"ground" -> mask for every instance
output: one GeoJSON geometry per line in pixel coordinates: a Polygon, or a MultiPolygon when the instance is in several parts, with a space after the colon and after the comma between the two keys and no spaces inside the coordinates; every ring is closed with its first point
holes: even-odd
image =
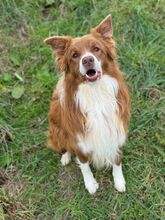
{"type": "Polygon", "coordinates": [[[165,219],[163,190],[164,182],[164,170],[165,154],[164,150],[165,142],[165,74],[164,70],[165,58],[165,39],[164,22],[165,0],[134,1],[84,0],[71,1],[59,0],[40,0],[36,1],[30,0],[0,0],[0,7],[0,128],[0,219],[5,220],[95,220],[122,219],[126,220],[139,219],[165,219]],[[57,71],[54,67],[54,61],[52,53],[49,47],[42,42],[46,37],[54,35],[67,35],[78,36],[88,33],[91,27],[95,26],[110,12],[113,18],[114,38],[117,43],[118,53],[118,62],[128,84],[130,88],[132,105],[132,118],[130,122],[128,139],[124,149],[123,168],[127,184],[127,191],[122,194],[114,190],[111,170],[93,171],[96,178],[101,185],[98,191],[94,196],[89,195],[84,186],[82,176],[73,158],[72,163],[66,167],[60,165],[60,156],[47,148],[46,133],[48,124],[47,115],[52,92],[58,78],[57,71]]]}

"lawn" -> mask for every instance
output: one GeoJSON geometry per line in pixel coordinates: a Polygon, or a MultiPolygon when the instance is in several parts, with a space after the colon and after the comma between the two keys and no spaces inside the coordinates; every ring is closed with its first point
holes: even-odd
{"type": "Polygon", "coordinates": [[[66,1],[62,0],[0,0],[0,220],[108,220],[112,219],[119,220],[145,219],[150,220],[165,219],[164,187],[165,161],[165,60],[165,31],[164,27],[165,1],[161,0],[136,1],[126,0],[122,1],[116,0],[75,0],[66,1]],[[80,36],[87,33],[90,29],[98,24],[110,12],[113,18],[114,38],[117,43],[118,51],[118,62],[130,87],[132,104],[132,117],[130,122],[128,139],[124,149],[123,168],[127,184],[127,192],[122,194],[114,190],[111,170],[105,170],[97,171],[93,169],[94,174],[100,185],[98,192],[92,196],[85,190],[81,173],[74,160],[68,166],[63,168],[60,163],[60,156],[47,148],[46,133],[48,125],[47,116],[52,92],[58,78],[57,71],[54,67],[54,60],[51,49],[42,42],[46,37],[54,35],[65,35],[80,36]]]}

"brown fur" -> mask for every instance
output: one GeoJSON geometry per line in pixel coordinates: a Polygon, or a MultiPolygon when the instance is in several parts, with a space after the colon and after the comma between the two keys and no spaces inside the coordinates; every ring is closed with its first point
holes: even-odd
{"type": "MultiPolygon", "coordinates": [[[[108,38],[105,34],[104,38],[102,32],[106,32],[106,22],[103,21],[99,26],[94,29],[92,29],[90,34],[80,38],[62,37],[53,37],[46,39],[46,43],[51,45],[56,55],[56,61],[59,68],[61,72],[65,72],[65,77],[64,84],[62,85],[65,89],[65,94],[63,106],[62,107],[59,99],[60,95],[58,90],[54,90],[53,99],[50,105],[49,120],[49,131],[48,140],[49,146],[55,150],[62,153],[68,151],[75,154],[79,158],[81,162],[86,162],[91,159],[91,155],[85,155],[81,152],[77,146],[76,140],[75,138],[77,134],[85,135],[85,125],[86,121],[85,117],[76,106],[74,99],[76,92],[80,83],[83,83],[85,79],[80,75],[79,70],[79,62],[81,57],[86,51],[90,50],[96,57],[102,61],[103,72],[108,74],[117,79],[119,86],[119,92],[117,97],[119,108],[118,116],[122,123],[123,121],[124,129],[127,131],[129,116],[130,118],[130,107],[129,94],[122,75],[117,64],[115,60],[116,56],[116,49],[114,41],[112,39],[112,31],[110,32],[108,38]],[[98,53],[94,49],[96,46],[102,49],[98,53]],[[78,54],[77,58],[72,58],[74,53],[78,54]]],[[[116,158],[116,164],[120,164],[120,155],[119,158],[116,158]]]]}

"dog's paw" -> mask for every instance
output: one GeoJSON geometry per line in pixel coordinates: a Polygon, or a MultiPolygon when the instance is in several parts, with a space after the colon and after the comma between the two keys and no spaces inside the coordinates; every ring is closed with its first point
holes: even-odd
{"type": "Polygon", "coordinates": [[[69,152],[66,152],[66,153],[62,155],[61,159],[61,163],[63,167],[64,166],[68,165],[71,160],[71,156],[69,152]]]}
{"type": "Polygon", "coordinates": [[[91,180],[86,182],[85,185],[86,188],[90,194],[94,194],[96,192],[99,187],[99,185],[95,179],[94,178],[92,179],[91,180]]]}
{"type": "Polygon", "coordinates": [[[124,178],[118,178],[117,180],[116,178],[114,185],[117,191],[120,192],[125,192],[126,190],[126,184],[124,178]]]}

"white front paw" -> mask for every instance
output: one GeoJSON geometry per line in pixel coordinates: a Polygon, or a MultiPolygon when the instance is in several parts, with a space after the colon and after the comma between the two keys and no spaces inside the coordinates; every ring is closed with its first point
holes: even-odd
{"type": "Polygon", "coordinates": [[[99,185],[95,179],[94,178],[90,180],[86,182],[85,181],[85,186],[86,188],[90,194],[94,194],[97,190],[99,187],[99,185]]]}
{"type": "Polygon", "coordinates": [[[125,187],[126,184],[124,178],[117,178],[119,179],[115,179],[114,183],[115,181],[115,185],[114,185],[117,191],[120,192],[125,192],[126,190],[126,185],[125,187]]]}

